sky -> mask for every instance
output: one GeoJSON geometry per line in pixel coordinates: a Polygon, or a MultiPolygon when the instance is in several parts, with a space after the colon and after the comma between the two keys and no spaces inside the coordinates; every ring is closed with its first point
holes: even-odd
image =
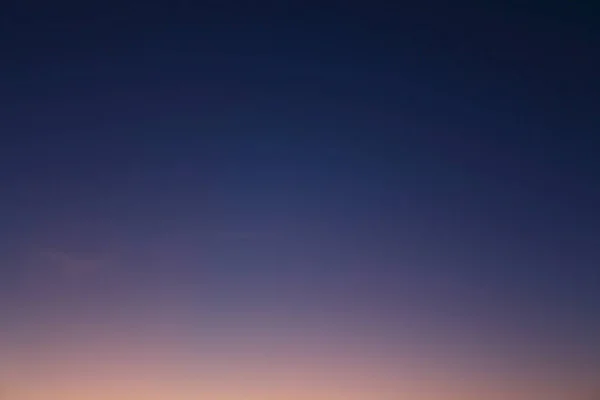
{"type": "Polygon", "coordinates": [[[600,74],[598,8],[579,2],[531,2],[526,5],[430,1],[411,5],[371,2],[322,3],[298,2],[180,2],[144,4],[136,1],[89,3],[13,2],[0,15],[2,52],[0,70],[0,387],[6,400],[119,400],[123,399],[318,400],[590,399],[600,372],[600,179],[600,74]]]}

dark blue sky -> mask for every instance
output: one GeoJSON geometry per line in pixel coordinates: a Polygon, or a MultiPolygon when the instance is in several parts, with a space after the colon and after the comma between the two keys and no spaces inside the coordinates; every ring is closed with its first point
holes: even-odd
{"type": "Polygon", "coordinates": [[[19,4],[2,13],[2,62],[0,66],[0,279],[9,323],[56,314],[116,317],[117,310],[156,310],[156,320],[166,316],[164,306],[190,324],[199,315],[260,312],[288,321],[307,315],[330,317],[342,311],[353,324],[371,323],[391,347],[404,331],[423,336],[426,343],[457,343],[485,359],[490,354],[516,353],[510,360],[561,360],[565,374],[598,365],[600,328],[600,211],[600,140],[600,74],[598,11],[577,3],[447,5],[436,2],[410,7],[380,3],[311,6],[306,4],[205,6],[201,3],[154,6],[128,2],[118,5],[19,4]],[[102,272],[73,282],[50,278],[55,264],[77,264],[91,259],[102,272]]]}

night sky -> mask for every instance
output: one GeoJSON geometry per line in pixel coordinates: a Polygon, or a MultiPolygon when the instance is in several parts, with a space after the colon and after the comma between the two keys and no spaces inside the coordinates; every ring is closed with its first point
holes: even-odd
{"type": "Polygon", "coordinates": [[[420,5],[389,1],[323,3],[295,2],[135,2],[19,2],[0,9],[0,382],[7,400],[210,400],[563,400],[590,399],[600,372],[600,9],[584,2],[424,2],[420,5]]]}

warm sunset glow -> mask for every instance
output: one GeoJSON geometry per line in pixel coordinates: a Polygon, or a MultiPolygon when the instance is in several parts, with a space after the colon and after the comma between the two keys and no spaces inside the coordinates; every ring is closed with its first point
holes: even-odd
{"type": "Polygon", "coordinates": [[[271,346],[263,340],[229,343],[222,342],[220,347],[197,348],[195,352],[181,344],[159,340],[120,336],[113,333],[111,340],[95,336],[56,340],[6,352],[1,365],[5,380],[6,392],[9,397],[21,400],[162,400],[166,398],[189,400],[208,398],[215,400],[359,400],[376,397],[385,400],[475,400],[483,398],[490,400],[564,400],[574,389],[552,382],[536,382],[529,379],[502,380],[471,373],[438,360],[427,361],[414,356],[382,358],[370,356],[363,348],[327,348],[290,341],[271,346]]]}

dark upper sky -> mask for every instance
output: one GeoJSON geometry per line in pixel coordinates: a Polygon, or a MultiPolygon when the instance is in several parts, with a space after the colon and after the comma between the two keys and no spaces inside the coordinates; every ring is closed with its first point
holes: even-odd
{"type": "Polygon", "coordinates": [[[433,2],[410,6],[381,2],[313,6],[302,3],[204,5],[201,1],[157,6],[128,1],[118,4],[19,3],[0,12],[2,53],[0,67],[0,282],[7,325],[17,331],[56,314],[77,320],[148,314],[157,321],[176,313],[182,325],[200,325],[198,316],[236,315],[233,323],[253,328],[342,315],[349,322],[321,322],[323,329],[357,331],[362,323],[375,327],[377,342],[397,348],[400,336],[418,335],[426,346],[443,342],[486,360],[493,354],[512,354],[507,360],[536,363],[569,375],[598,365],[600,328],[600,211],[600,140],[600,39],[598,9],[575,2],[522,4],[433,2]]]}

